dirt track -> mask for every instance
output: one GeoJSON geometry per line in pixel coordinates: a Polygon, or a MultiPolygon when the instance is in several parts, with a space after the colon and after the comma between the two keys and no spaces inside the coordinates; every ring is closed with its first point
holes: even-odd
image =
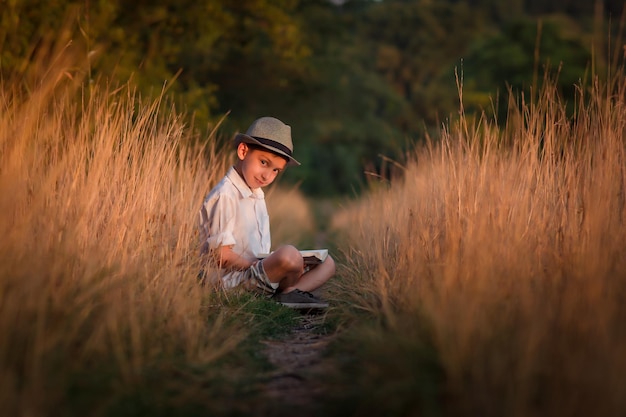
{"type": "Polygon", "coordinates": [[[323,356],[326,348],[333,336],[328,334],[320,334],[316,331],[316,327],[322,324],[325,318],[324,314],[303,314],[291,334],[282,340],[263,341],[266,347],[264,351],[268,359],[276,368],[272,373],[268,375],[264,389],[269,400],[282,404],[281,408],[313,411],[315,398],[323,394],[323,377],[326,364],[323,356]]]}

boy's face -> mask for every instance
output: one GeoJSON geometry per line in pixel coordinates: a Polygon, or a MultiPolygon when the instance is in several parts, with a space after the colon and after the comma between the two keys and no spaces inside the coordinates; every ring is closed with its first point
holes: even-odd
{"type": "Polygon", "coordinates": [[[286,159],[271,152],[258,149],[252,149],[245,143],[240,143],[237,148],[237,155],[239,159],[238,164],[239,170],[248,186],[252,189],[264,187],[272,183],[280,172],[284,169],[287,163],[286,159]]]}

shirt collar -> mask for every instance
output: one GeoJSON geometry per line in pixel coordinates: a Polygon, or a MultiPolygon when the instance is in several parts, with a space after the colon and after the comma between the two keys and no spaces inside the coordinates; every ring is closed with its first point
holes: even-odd
{"type": "Polygon", "coordinates": [[[226,175],[233,184],[244,198],[249,198],[264,199],[264,191],[260,188],[252,189],[247,185],[245,181],[239,174],[234,167],[231,167],[226,175]]]}

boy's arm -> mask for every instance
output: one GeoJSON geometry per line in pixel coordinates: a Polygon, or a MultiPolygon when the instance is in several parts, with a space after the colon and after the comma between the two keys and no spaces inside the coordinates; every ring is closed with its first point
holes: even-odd
{"type": "Polygon", "coordinates": [[[252,265],[258,261],[256,259],[252,260],[243,257],[232,250],[233,245],[226,246],[221,246],[213,251],[213,254],[218,266],[221,268],[235,270],[244,270],[248,268],[252,265]]]}

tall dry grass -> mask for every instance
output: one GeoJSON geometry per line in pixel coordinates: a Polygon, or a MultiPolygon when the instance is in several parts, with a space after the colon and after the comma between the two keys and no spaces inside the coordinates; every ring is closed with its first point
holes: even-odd
{"type": "Polygon", "coordinates": [[[299,189],[298,187],[293,187],[289,188],[283,185],[277,183],[271,189],[267,190],[266,195],[268,210],[270,216],[272,241],[272,249],[276,249],[279,245],[291,244],[303,249],[309,248],[313,237],[316,232],[316,222],[310,202],[299,189]]]}
{"type": "MultiPolygon", "coordinates": [[[[209,364],[237,344],[244,335],[224,325],[216,311],[210,325],[204,294],[197,284],[197,249],[196,216],[204,194],[225,173],[229,158],[212,148],[210,137],[205,147],[193,145],[197,138],[183,124],[175,109],[167,109],[167,99],[144,101],[128,88],[82,87],[81,71],[71,59],[60,54],[54,63],[40,68],[35,82],[0,81],[0,311],[0,407],[5,415],[63,415],[70,390],[100,379],[105,390],[142,380],[145,369],[171,366],[175,361],[209,364]],[[110,374],[114,382],[106,382],[110,374]]],[[[94,410],[105,405],[108,399],[99,397],[89,407],[94,410]]]]}
{"type": "MultiPolygon", "coordinates": [[[[512,101],[505,127],[483,118],[473,121],[462,113],[458,123],[441,131],[442,138],[416,150],[401,179],[392,180],[389,187],[380,187],[336,216],[334,226],[346,234],[346,262],[339,294],[355,312],[366,312],[378,318],[393,340],[413,339],[414,345],[432,344],[443,375],[438,394],[441,413],[457,415],[562,416],[584,415],[615,416],[626,414],[626,302],[626,140],[626,78],[619,76],[609,84],[580,88],[574,117],[568,116],[550,80],[546,80],[536,102],[512,101]]],[[[378,347],[398,369],[414,364],[417,351],[395,352],[394,343],[383,343],[378,347]]],[[[373,373],[372,384],[385,387],[385,376],[373,373]]],[[[411,378],[419,379],[423,369],[416,369],[411,378]]]]}

